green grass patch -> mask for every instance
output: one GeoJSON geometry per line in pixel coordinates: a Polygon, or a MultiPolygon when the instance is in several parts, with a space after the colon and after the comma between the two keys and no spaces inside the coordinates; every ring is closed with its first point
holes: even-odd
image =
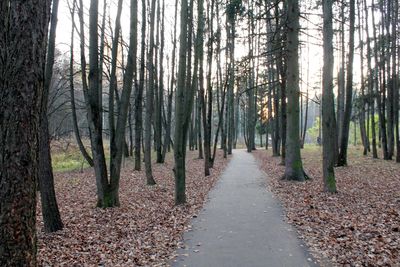
{"type": "Polygon", "coordinates": [[[64,172],[68,171],[79,170],[83,168],[89,167],[89,165],[80,153],[79,151],[75,152],[76,151],[69,151],[67,152],[61,152],[53,154],[52,155],[52,162],[53,170],[57,172],[64,172]]]}

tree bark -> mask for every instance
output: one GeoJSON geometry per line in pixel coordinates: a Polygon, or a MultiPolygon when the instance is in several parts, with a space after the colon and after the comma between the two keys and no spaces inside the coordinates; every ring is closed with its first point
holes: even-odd
{"type": "Polygon", "coordinates": [[[335,150],[336,126],[334,106],[333,83],[333,67],[334,65],[333,48],[332,5],[332,0],[323,0],[323,26],[324,54],[323,77],[322,100],[322,127],[323,141],[322,139],[323,147],[323,169],[324,191],[329,192],[336,192],[336,183],[334,170],[335,160],[335,150]]]}
{"type": "MultiPolygon", "coordinates": [[[[100,117],[101,106],[99,102],[99,74],[98,37],[98,0],[92,0],[90,4],[89,15],[89,84],[86,103],[87,109],[93,159],[96,179],[97,191],[97,207],[103,207],[112,206],[114,201],[108,196],[109,188],[106,161],[104,151],[102,135],[102,127],[100,117]]],[[[83,25],[83,5],[82,0],[80,0],[81,33],[82,42],[84,42],[83,25]]],[[[84,73],[86,66],[82,65],[82,73],[84,73]]],[[[86,80],[86,75],[87,74],[81,74],[85,76],[84,80],[86,80]]],[[[84,44],[81,49],[85,49],[84,44]]]]}
{"type": "Polygon", "coordinates": [[[75,138],[77,142],[80,151],[82,155],[89,165],[92,167],[95,165],[92,158],[87,151],[82,141],[81,136],[79,130],[79,125],[78,125],[76,109],[74,89],[74,41],[75,19],[74,21],[75,14],[76,0],[74,0],[72,9],[70,9],[72,19],[71,34],[70,55],[69,76],[70,90],[71,106],[72,122],[75,138]]]}
{"type": "Polygon", "coordinates": [[[122,157],[125,146],[125,131],[132,87],[134,76],[133,74],[136,73],[137,39],[137,0],[131,0],[130,15],[130,28],[129,47],[126,67],[123,80],[123,87],[121,95],[115,134],[115,144],[110,146],[111,153],[110,162],[110,172],[109,197],[111,198],[111,202],[109,206],[119,206],[119,186],[122,157]]]}
{"type": "Polygon", "coordinates": [[[187,128],[185,124],[186,109],[185,104],[185,88],[187,60],[186,62],[187,53],[188,33],[187,29],[188,19],[188,0],[181,0],[180,24],[180,44],[179,53],[178,76],[176,96],[175,115],[176,116],[175,121],[174,155],[175,163],[174,169],[175,181],[175,204],[178,205],[186,203],[186,173],[185,168],[186,146],[186,142],[187,128]]]}
{"type": "Polygon", "coordinates": [[[167,118],[164,142],[162,156],[164,161],[167,151],[170,151],[169,150],[171,135],[172,110],[172,105],[173,95],[175,84],[175,72],[176,50],[176,46],[177,38],[176,36],[177,30],[178,4],[178,0],[176,0],[175,3],[174,29],[173,44],[172,55],[171,59],[172,63],[171,70],[170,91],[168,95],[167,112],[167,118]]]}
{"type": "Polygon", "coordinates": [[[352,110],[353,84],[353,70],[354,48],[355,16],[355,0],[350,0],[350,21],[349,44],[348,59],[347,66],[346,89],[345,109],[343,119],[343,124],[341,137],[340,142],[340,149],[337,162],[338,166],[347,166],[347,151],[348,147],[349,131],[351,115],[352,110]]]}
{"type": "Polygon", "coordinates": [[[148,87],[146,91],[146,105],[145,128],[145,136],[144,141],[145,148],[144,155],[146,175],[148,185],[153,185],[156,183],[153,177],[152,169],[151,156],[151,135],[152,137],[151,130],[153,110],[154,86],[154,62],[153,64],[154,56],[154,40],[155,20],[156,0],[151,1],[150,26],[150,39],[148,57],[148,73],[149,83],[148,87]]]}
{"type": "Polygon", "coordinates": [[[143,116],[142,112],[143,108],[142,104],[144,87],[145,79],[145,62],[146,40],[146,1],[142,0],[142,19],[141,23],[142,25],[141,32],[142,36],[141,37],[141,58],[140,65],[139,84],[136,90],[135,101],[135,165],[134,170],[141,170],[141,156],[142,136],[143,116]]]}
{"type": "Polygon", "coordinates": [[[285,173],[283,178],[290,180],[304,181],[306,178],[303,168],[300,152],[299,131],[299,57],[298,53],[299,39],[299,17],[300,13],[298,0],[287,0],[288,5],[287,10],[288,14],[287,19],[287,61],[291,63],[287,65],[287,81],[286,85],[287,97],[287,116],[286,139],[285,173]]]}
{"type": "Polygon", "coordinates": [[[48,107],[49,93],[53,74],[55,43],[57,25],[59,0],[53,0],[49,37],[45,70],[45,76],[43,92],[41,101],[41,105],[39,129],[39,184],[43,219],[45,232],[54,232],[62,229],[63,227],[59,211],[54,186],[54,179],[52,166],[50,142],[50,138],[48,126],[48,107]]]}
{"type": "Polygon", "coordinates": [[[361,4],[359,0],[358,0],[357,4],[358,8],[358,14],[359,34],[360,57],[361,82],[361,99],[359,102],[359,113],[360,131],[363,147],[363,155],[367,155],[369,148],[369,140],[367,139],[367,135],[365,125],[365,107],[366,103],[365,98],[365,91],[364,70],[363,72],[364,66],[364,44],[362,38],[362,30],[363,28],[361,24],[362,23],[361,4]]]}
{"type": "Polygon", "coordinates": [[[43,90],[46,47],[51,0],[41,1],[35,0],[23,1],[13,1],[8,0],[0,2],[0,54],[1,61],[0,68],[0,185],[0,230],[0,266],[36,266],[36,191],[38,163],[38,136],[40,115],[41,98],[43,90]]]}
{"type": "MultiPolygon", "coordinates": [[[[368,72],[368,91],[371,99],[369,99],[369,107],[371,114],[371,118],[372,150],[373,158],[378,158],[377,149],[376,139],[375,120],[375,107],[374,103],[375,103],[374,91],[373,86],[374,88],[374,81],[372,67],[371,68],[372,63],[371,56],[367,56],[368,72]]],[[[368,29],[369,29],[368,8],[366,0],[364,0],[365,20],[365,25],[366,29],[368,29]]],[[[369,31],[368,30],[366,30],[367,44],[367,51],[368,55],[372,55],[371,42],[369,35],[369,31]]]]}

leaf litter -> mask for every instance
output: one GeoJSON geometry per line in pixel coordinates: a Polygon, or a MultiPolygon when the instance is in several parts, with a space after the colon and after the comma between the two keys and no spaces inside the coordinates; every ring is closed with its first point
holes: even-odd
{"type": "Polygon", "coordinates": [[[380,159],[373,159],[369,156],[362,156],[360,149],[351,149],[349,155],[349,166],[335,168],[338,193],[332,194],[323,192],[322,169],[322,150],[318,149],[302,149],[303,164],[305,171],[312,179],[301,183],[281,180],[285,167],[280,165],[281,159],[277,157],[272,157],[269,152],[259,150],[254,153],[259,162],[260,166],[267,175],[268,187],[277,197],[283,205],[288,222],[295,226],[300,238],[304,239],[312,254],[319,262],[323,266],[400,266],[400,164],[380,159]]]}
{"type": "Polygon", "coordinates": [[[38,266],[166,266],[174,256],[174,252],[180,243],[182,235],[190,226],[190,221],[202,207],[209,191],[213,186],[226,166],[228,160],[223,159],[221,151],[217,154],[215,163],[210,176],[204,178],[204,161],[197,158],[197,152],[188,151],[187,156],[186,171],[187,204],[179,206],[174,206],[174,194],[173,158],[170,154],[165,164],[153,164],[153,175],[158,185],[152,186],[147,186],[144,171],[134,171],[132,163],[127,159],[121,173],[120,190],[120,207],[104,209],[96,208],[96,190],[94,173],[92,169],[84,169],[82,173],[78,171],[55,173],[55,188],[60,211],[64,225],[64,229],[55,233],[47,234],[43,232],[43,226],[40,201],[39,199],[37,209],[38,253],[38,266]]]}

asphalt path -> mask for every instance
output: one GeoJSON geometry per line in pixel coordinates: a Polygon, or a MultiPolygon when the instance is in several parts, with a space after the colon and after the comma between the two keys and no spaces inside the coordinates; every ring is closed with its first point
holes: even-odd
{"type": "Polygon", "coordinates": [[[183,240],[184,246],[177,251],[178,256],[171,262],[171,266],[209,267],[243,267],[248,266],[253,267],[262,266],[281,267],[279,266],[290,267],[317,266],[307,250],[306,246],[299,240],[293,227],[284,221],[283,211],[279,203],[265,185],[266,174],[261,171],[252,155],[243,150],[234,150],[232,158],[230,162],[219,181],[209,195],[209,199],[200,213],[192,222],[192,230],[185,233],[183,240]]]}

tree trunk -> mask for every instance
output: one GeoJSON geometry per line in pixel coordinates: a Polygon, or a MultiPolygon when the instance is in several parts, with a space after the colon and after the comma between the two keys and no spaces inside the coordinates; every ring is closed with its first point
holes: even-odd
{"type": "Polygon", "coordinates": [[[167,117],[166,128],[162,156],[164,161],[165,159],[166,154],[169,150],[171,135],[172,110],[172,105],[173,95],[175,84],[175,72],[176,50],[176,45],[177,39],[176,35],[177,31],[177,20],[178,14],[177,16],[178,8],[178,0],[176,0],[175,3],[174,30],[173,45],[171,61],[172,61],[171,71],[170,90],[170,91],[168,95],[167,112],[167,117]]]}
{"type": "Polygon", "coordinates": [[[287,97],[287,115],[286,142],[285,173],[284,175],[285,179],[290,180],[304,181],[306,178],[303,168],[300,152],[299,133],[299,58],[298,54],[299,38],[299,17],[300,13],[298,0],[288,0],[288,5],[287,10],[288,14],[287,19],[287,61],[291,63],[287,65],[287,81],[286,85],[287,97]]]}
{"type": "Polygon", "coordinates": [[[398,33],[397,30],[399,11],[399,3],[396,1],[394,1],[393,6],[392,32],[392,69],[393,73],[392,76],[394,92],[394,96],[393,101],[394,105],[393,109],[394,115],[394,124],[396,151],[396,162],[400,163],[400,146],[399,125],[399,90],[398,86],[399,84],[398,79],[398,75],[397,71],[398,63],[396,59],[398,60],[398,53],[396,45],[398,33]]]}
{"type": "Polygon", "coordinates": [[[135,165],[134,170],[141,170],[141,156],[142,136],[143,116],[142,112],[143,108],[142,103],[145,79],[145,66],[146,36],[146,1],[142,0],[142,18],[141,25],[142,23],[141,34],[142,34],[141,39],[141,53],[139,85],[137,88],[135,98],[135,165]]]}
{"type": "Polygon", "coordinates": [[[162,142],[162,112],[164,104],[164,52],[165,40],[164,42],[165,36],[165,1],[163,0],[162,10],[161,33],[160,58],[160,62],[159,66],[160,70],[159,78],[160,82],[159,83],[158,98],[157,117],[159,118],[157,122],[157,131],[159,135],[157,143],[157,163],[164,163],[164,158],[162,154],[163,147],[162,142]]]}
{"type": "MultiPolygon", "coordinates": [[[[118,0],[117,7],[117,12],[116,16],[115,23],[114,35],[112,40],[111,59],[111,69],[109,89],[109,102],[108,106],[109,110],[108,113],[109,125],[110,147],[116,147],[115,133],[116,129],[115,128],[115,108],[114,101],[115,103],[115,98],[120,98],[113,92],[118,92],[117,79],[116,75],[117,73],[117,61],[121,29],[121,20],[122,6],[123,2],[122,0],[118,0]]],[[[110,164],[113,159],[117,156],[111,154],[116,152],[115,148],[111,153],[110,160],[110,164]]],[[[119,103],[116,108],[119,109],[119,103]]],[[[119,102],[119,99],[116,101],[119,102]]]]}
{"type": "Polygon", "coordinates": [[[334,105],[333,84],[333,67],[334,65],[333,48],[332,5],[332,0],[325,0],[323,3],[323,21],[324,19],[323,28],[324,52],[323,78],[322,99],[322,127],[323,141],[322,139],[323,147],[323,169],[324,191],[329,192],[336,192],[336,183],[334,171],[335,159],[335,150],[336,128],[334,105]]]}
{"type": "Polygon", "coordinates": [[[45,62],[47,36],[51,1],[11,1],[7,0],[0,3],[0,57],[3,61],[0,65],[0,182],[0,230],[0,266],[36,266],[36,193],[38,162],[38,142],[39,121],[45,62]]]}
{"type": "Polygon", "coordinates": [[[347,166],[347,152],[349,135],[349,131],[351,115],[352,110],[353,84],[353,67],[354,49],[355,13],[355,0],[350,0],[350,19],[349,46],[347,68],[346,89],[345,110],[343,118],[343,125],[341,137],[340,142],[340,149],[337,162],[338,166],[347,166]]]}
{"type": "Polygon", "coordinates": [[[121,95],[115,134],[115,144],[110,146],[111,153],[110,162],[110,177],[109,194],[112,199],[111,203],[105,203],[109,205],[103,207],[112,206],[119,206],[119,186],[122,157],[126,143],[125,140],[125,131],[132,87],[134,76],[133,74],[136,73],[137,41],[137,0],[131,0],[130,13],[130,31],[129,46],[126,69],[125,70],[123,80],[123,87],[121,95]]]}
{"type": "Polygon", "coordinates": [[[39,130],[39,184],[41,200],[44,228],[45,232],[54,232],[62,229],[63,227],[58,207],[54,186],[54,180],[51,157],[51,153],[48,123],[47,111],[49,95],[53,71],[54,61],[55,43],[58,15],[58,10],[59,0],[53,0],[50,29],[49,35],[47,56],[46,60],[44,85],[41,103],[39,130]]]}
{"type": "Polygon", "coordinates": [[[227,75],[229,80],[228,83],[228,97],[227,101],[228,115],[226,119],[228,121],[227,134],[227,139],[228,143],[227,146],[227,150],[228,154],[232,154],[233,142],[235,129],[234,126],[235,119],[234,104],[234,97],[235,69],[235,26],[236,14],[239,7],[236,1],[231,1],[228,5],[227,12],[227,48],[229,51],[229,66],[227,75]]]}
{"type": "Polygon", "coordinates": [[[92,158],[87,151],[83,143],[80,135],[76,112],[75,98],[74,89],[74,36],[75,22],[74,17],[76,4],[76,0],[73,1],[73,6],[71,10],[72,23],[71,30],[71,38],[70,53],[69,78],[70,90],[71,106],[72,122],[75,138],[77,142],[80,151],[82,155],[90,166],[93,167],[94,165],[92,158]]]}
{"type": "Polygon", "coordinates": [[[367,135],[365,125],[365,103],[366,105],[365,96],[365,85],[363,68],[364,66],[364,45],[362,35],[362,28],[363,28],[361,24],[362,23],[361,16],[362,18],[361,9],[361,4],[359,0],[358,0],[357,4],[358,8],[358,23],[360,28],[358,32],[359,32],[359,36],[360,56],[361,84],[361,100],[359,104],[359,113],[360,131],[363,147],[363,155],[367,155],[369,148],[369,140],[367,139],[367,135]]]}
{"type": "Polygon", "coordinates": [[[154,62],[153,64],[154,56],[154,40],[155,20],[156,0],[151,1],[150,26],[150,40],[148,56],[148,77],[149,83],[148,87],[146,91],[146,105],[145,128],[145,137],[144,135],[145,146],[144,157],[147,182],[148,185],[153,185],[156,183],[153,177],[152,169],[151,156],[151,139],[152,133],[151,128],[152,122],[153,108],[154,86],[154,62]]]}
{"type": "MultiPolygon", "coordinates": [[[[113,197],[108,195],[109,190],[106,161],[104,151],[102,135],[102,127],[100,117],[101,106],[99,102],[99,73],[98,40],[98,0],[92,0],[90,4],[89,13],[89,88],[86,101],[91,142],[92,153],[93,157],[96,180],[98,201],[97,202],[97,207],[104,207],[112,205],[114,201],[113,197]]],[[[81,0],[80,3],[80,10],[81,24],[83,24],[83,4],[81,0]]],[[[81,38],[84,43],[83,25],[81,27],[81,38]]],[[[84,73],[85,66],[82,65],[82,73],[84,73]]],[[[85,76],[86,81],[86,74],[81,74],[85,76]]],[[[82,49],[86,49],[84,45],[82,49]]]]}
{"type": "MultiPolygon", "coordinates": [[[[369,36],[369,32],[370,31],[366,30],[367,44],[367,52],[369,56],[367,57],[368,71],[368,91],[371,99],[369,99],[369,107],[371,114],[371,118],[372,150],[373,158],[378,158],[377,149],[376,139],[375,120],[375,107],[374,103],[375,101],[373,85],[374,83],[373,73],[371,65],[372,65],[371,60],[372,51],[371,46],[371,41],[369,36]]],[[[369,29],[368,11],[368,7],[366,1],[367,0],[364,0],[365,20],[365,25],[366,29],[369,29]]]]}
{"type": "MultiPolygon", "coordinates": [[[[385,160],[389,159],[387,144],[386,125],[384,102],[385,96],[385,86],[382,80],[382,76],[380,73],[379,67],[380,65],[378,59],[378,42],[376,34],[375,23],[375,12],[373,11],[371,12],[372,20],[373,31],[374,49],[374,53],[375,65],[374,78],[373,82],[375,85],[377,93],[376,92],[377,98],[377,106],[379,121],[379,127],[381,146],[382,147],[383,157],[385,160]],[[382,87],[383,101],[380,90],[379,79],[382,83],[382,87]]],[[[372,6],[375,6],[374,0],[372,0],[372,6]]]]}
{"type": "Polygon", "coordinates": [[[177,205],[186,203],[186,181],[185,163],[186,149],[186,140],[187,128],[185,128],[185,106],[185,88],[186,72],[187,42],[188,5],[188,0],[181,0],[180,25],[180,44],[179,53],[178,76],[176,96],[175,115],[176,116],[175,121],[174,155],[175,163],[174,171],[175,179],[175,204],[177,205]]]}
{"type": "MultiPolygon", "coordinates": [[[[346,21],[344,9],[345,9],[345,4],[343,1],[341,4],[341,27],[340,31],[341,49],[340,48],[341,56],[341,62],[338,78],[338,85],[337,108],[337,131],[338,129],[337,138],[337,143],[339,147],[341,140],[343,131],[344,106],[345,108],[345,39],[345,23],[346,21]]],[[[336,152],[338,157],[339,148],[338,146],[336,152]]]]}

